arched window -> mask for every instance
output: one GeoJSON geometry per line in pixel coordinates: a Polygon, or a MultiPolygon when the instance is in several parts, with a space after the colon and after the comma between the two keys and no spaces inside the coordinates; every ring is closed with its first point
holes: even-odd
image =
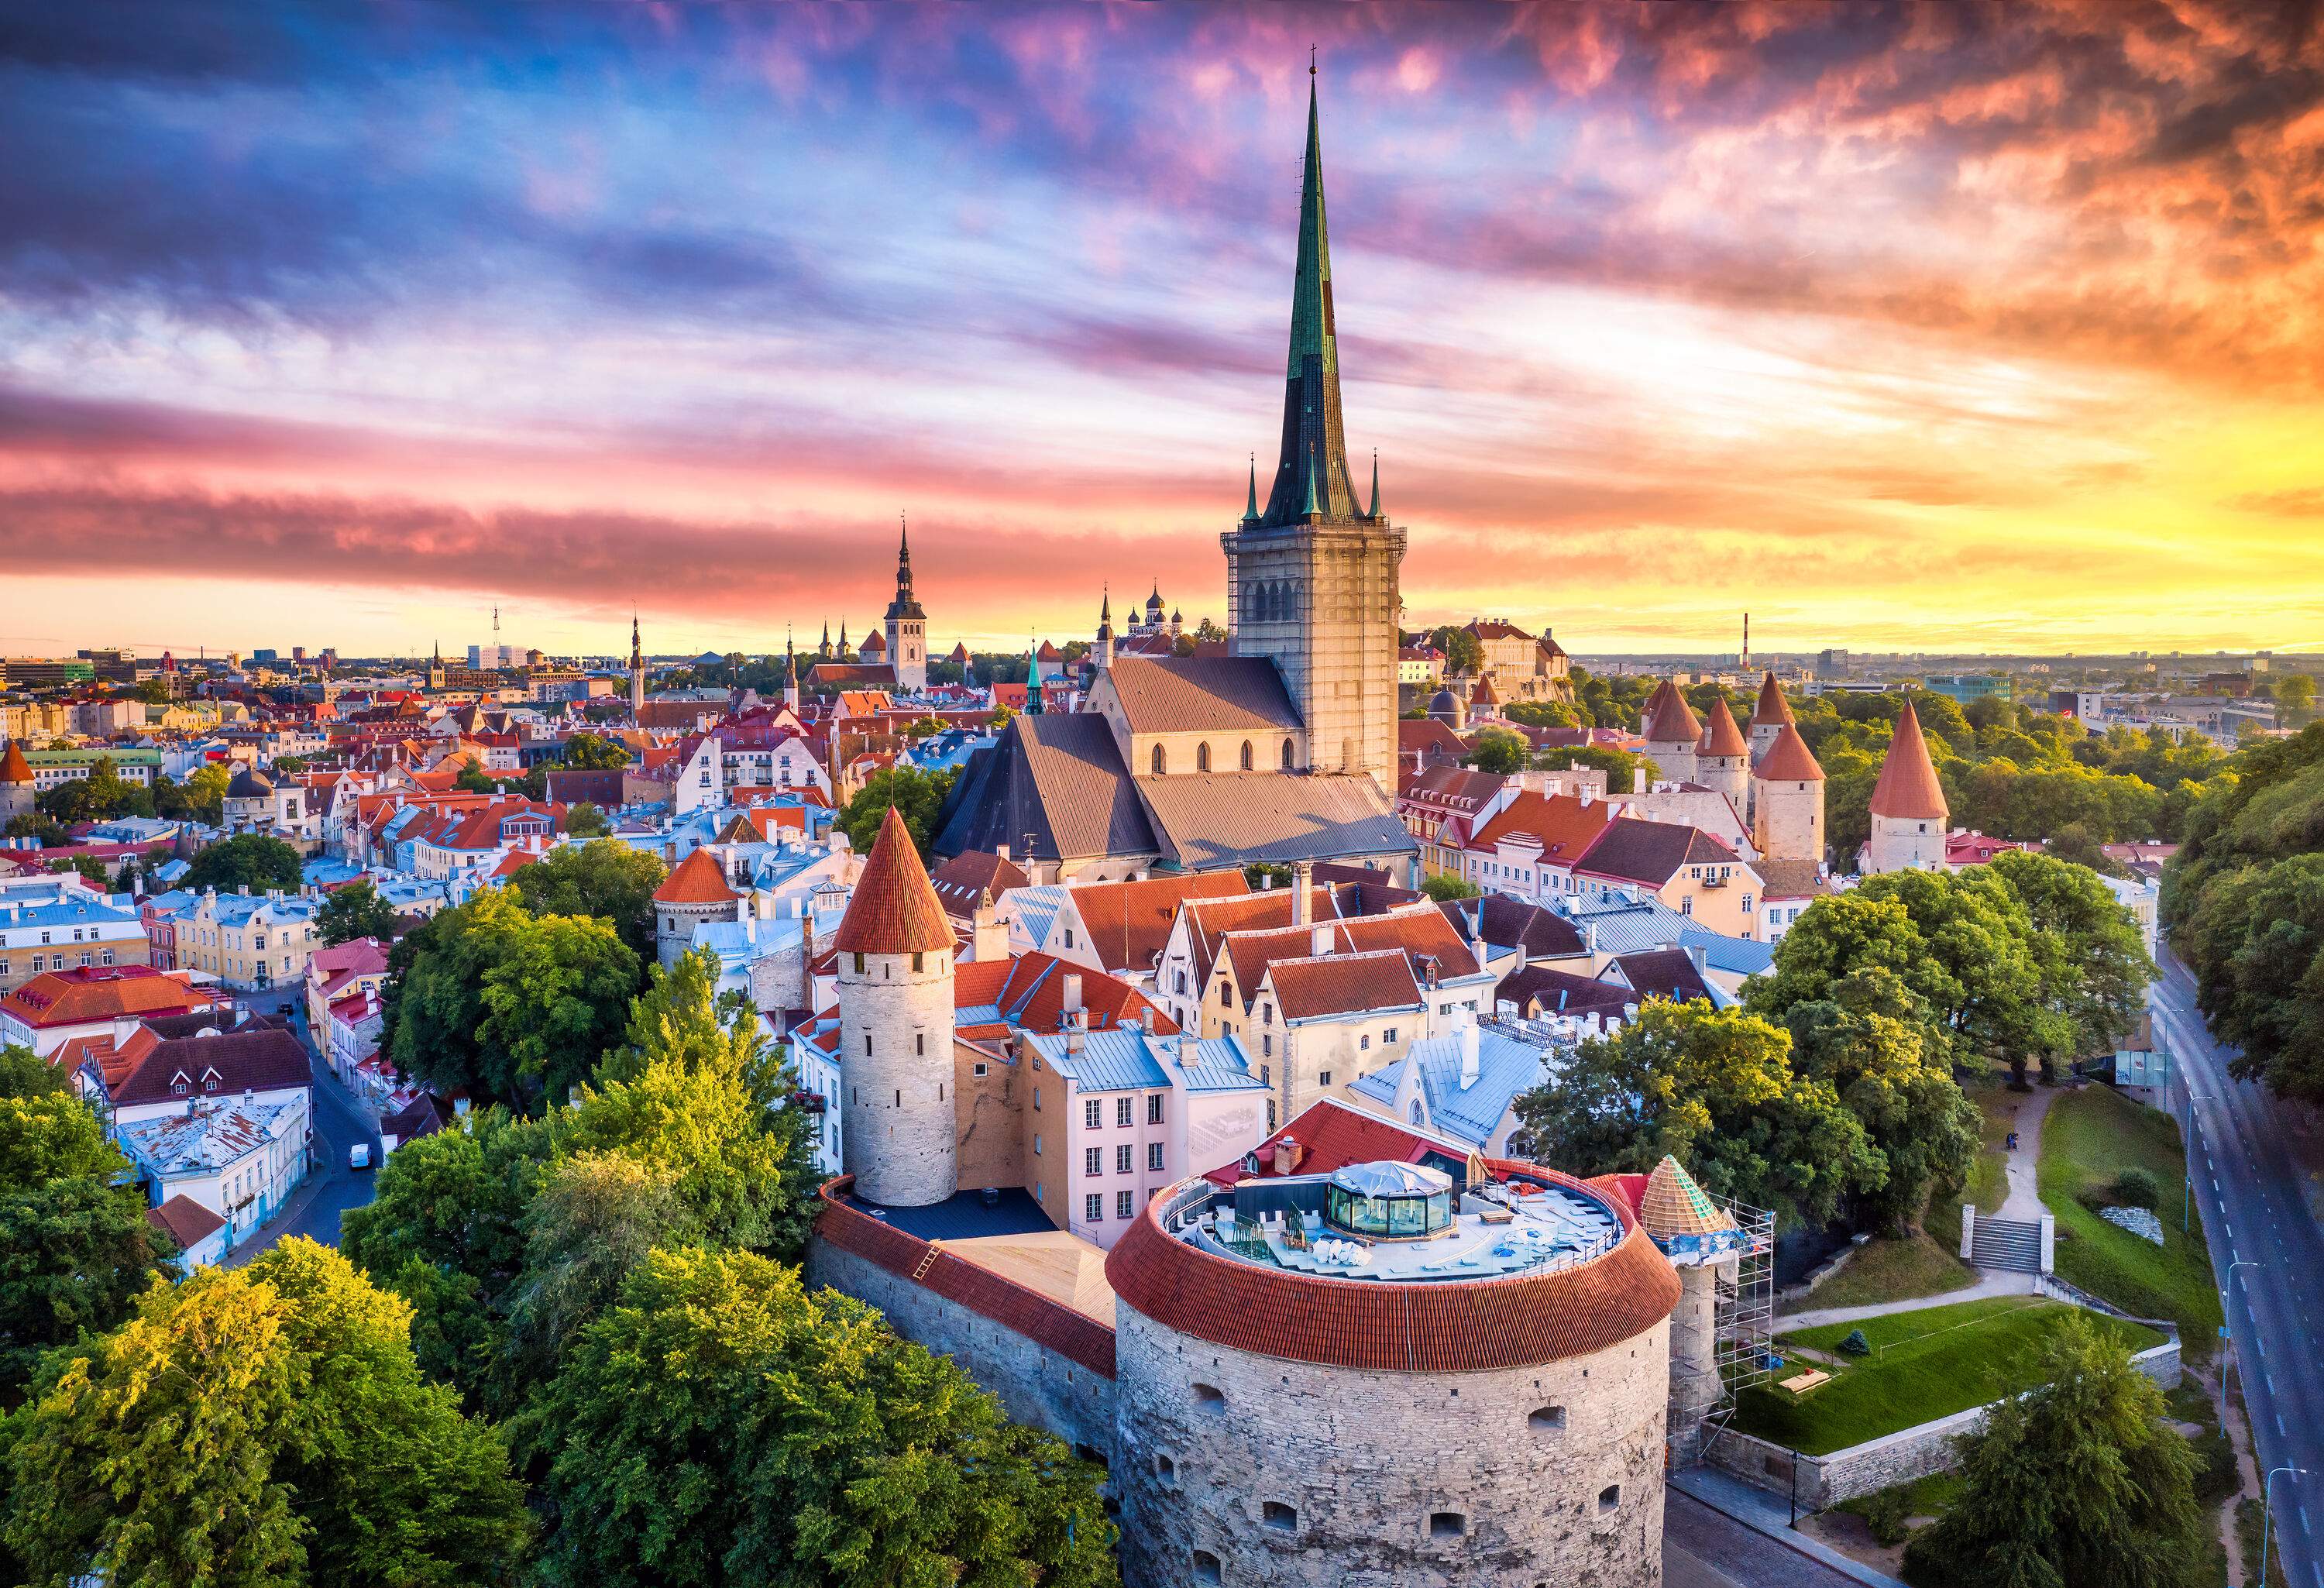
{"type": "Polygon", "coordinates": [[[1286,581],[1280,586],[1277,605],[1279,620],[1289,621],[1296,619],[1298,614],[1298,601],[1296,587],[1286,581]]]}
{"type": "Polygon", "coordinates": [[[1269,586],[1262,582],[1253,586],[1251,592],[1250,619],[1256,623],[1262,623],[1269,621],[1269,586]]]}
{"type": "Polygon", "coordinates": [[[1167,771],[1167,759],[1165,748],[1162,744],[1157,743],[1152,748],[1150,761],[1152,773],[1158,775],[1164,774],[1167,771]]]}
{"type": "Polygon", "coordinates": [[[1252,743],[1247,740],[1241,743],[1240,761],[1240,770],[1247,771],[1252,771],[1254,767],[1254,754],[1252,743]]]}
{"type": "Polygon", "coordinates": [[[1211,761],[1210,749],[1206,741],[1198,744],[1196,754],[1196,771],[1207,773],[1211,769],[1211,761]]]}
{"type": "Polygon", "coordinates": [[[1293,741],[1287,737],[1282,742],[1280,758],[1281,770],[1287,771],[1294,770],[1294,747],[1293,741]]]}

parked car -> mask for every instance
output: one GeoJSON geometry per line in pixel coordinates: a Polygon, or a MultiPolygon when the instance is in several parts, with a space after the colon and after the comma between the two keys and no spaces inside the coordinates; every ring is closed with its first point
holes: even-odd
{"type": "Polygon", "coordinates": [[[365,1170],[371,1166],[371,1150],[368,1143],[357,1142],[350,1146],[348,1158],[350,1170],[365,1170]]]}

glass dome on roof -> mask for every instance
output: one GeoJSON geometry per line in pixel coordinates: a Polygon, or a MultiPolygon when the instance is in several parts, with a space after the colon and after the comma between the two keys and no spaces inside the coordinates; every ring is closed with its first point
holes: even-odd
{"type": "Polygon", "coordinates": [[[1452,1219],[1452,1181],[1450,1176],[1433,1168],[1399,1162],[1379,1161],[1346,1166],[1332,1174],[1326,1186],[1324,1213],[1327,1224],[1351,1233],[1388,1239],[1419,1238],[1439,1233],[1450,1226],[1452,1219]]]}

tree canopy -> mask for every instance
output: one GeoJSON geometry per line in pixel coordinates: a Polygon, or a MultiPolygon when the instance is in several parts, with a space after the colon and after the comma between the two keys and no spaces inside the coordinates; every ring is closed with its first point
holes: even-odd
{"type": "Polygon", "coordinates": [[[1470,753],[1464,758],[1470,765],[1483,772],[1505,775],[1521,771],[1530,763],[1530,752],[1526,742],[1517,734],[1503,728],[1485,728],[1471,743],[1470,753]]]}
{"type": "Polygon", "coordinates": [[[606,837],[582,844],[561,845],[516,870],[508,885],[517,900],[535,915],[587,916],[610,921],[625,945],[642,958],[652,956],[655,946],[651,895],[667,875],[665,865],[653,854],[606,837]]]}
{"type": "Polygon", "coordinates": [[[560,749],[557,760],[562,767],[577,770],[616,770],[629,766],[633,759],[630,747],[620,740],[586,731],[578,731],[570,735],[560,749]]]}
{"type": "Polygon", "coordinates": [[[362,879],[328,892],[317,912],[317,926],[325,945],[337,945],[365,937],[376,938],[383,945],[392,940],[396,916],[392,907],[368,879],[362,879]]]}
{"type": "Polygon", "coordinates": [[[208,846],[193,858],[180,886],[194,893],[213,888],[225,894],[245,887],[255,895],[274,888],[291,893],[302,885],[301,862],[297,850],[283,840],[262,834],[241,834],[208,846]]]}
{"type": "Polygon", "coordinates": [[[2041,1388],[1996,1405],[1981,1431],[1961,1441],[1961,1496],[1932,1524],[1914,1535],[1904,1553],[1907,1580],[1954,1588],[2060,1588],[2100,1582],[2120,1588],[2194,1588],[2209,1579],[2201,1540],[2203,1519],[2193,1493],[2198,1461],[2187,1440],[2162,1422],[2167,1409],[2161,1390],[2132,1363],[2126,1344],[2070,1316],[2041,1350],[2041,1388]]]}
{"type": "Polygon", "coordinates": [[[26,1406],[8,1420],[6,1540],[37,1588],[67,1588],[97,1572],[123,1588],[287,1588],[311,1583],[432,1588],[512,1582],[530,1527],[497,1434],[462,1415],[451,1390],[421,1380],[408,1341],[409,1307],[370,1285],[344,1258],[307,1240],[292,1237],[242,1269],[201,1269],[181,1285],[148,1289],[120,1329],[49,1355],[26,1406]]]}
{"type": "Polygon", "coordinates": [[[900,1582],[1040,1582],[1059,1588],[1101,1588],[1116,1581],[1111,1527],[1097,1497],[1102,1471],[1049,1436],[1004,1421],[994,1400],[949,1359],[898,1339],[875,1310],[829,1290],[809,1294],[798,1272],[750,1253],[696,1249],[652,1251],[623,1281],[618,1305],[587,1326],[549,1394],[548,1423],[558,1435],[545,1488],[561,1522],[541,1562],[544,1582],[570,1588],[703,1588],[739,1582],[876,1588],[900,1582]]]}
{"type": "Polygon", "coordinates": [[[938,816],[956,778],[956,770],[948,768],[931,772],[908,764],[874,771],[835,819],[859,854],[868,853],[891,804],[900,812],[924,862],[929,859],[938,816]]]}

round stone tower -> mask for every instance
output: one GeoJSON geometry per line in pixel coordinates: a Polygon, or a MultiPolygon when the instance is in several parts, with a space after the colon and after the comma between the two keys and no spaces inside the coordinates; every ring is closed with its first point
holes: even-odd
{"type": "Polygon", "coordinates": [[[0,752],[0,819],[12,819],[18,815],[30,813],[35,809],[36,781],[33,771],[19,746],[12,740],[0,752]]]}
{"type": "Polygon", "coordinates": [[[1870,799],[1870,831],[1862,869],[1868,874],[1907,870],[1936,870],[1943,867],[1950,810],[1917,716],[1908,701],[1895,725],[1892,743],[1870,799]]]}
{"type": "Polygon", "coordinates": [[[1793,725],[1794,720],[1784,694],[1773,671],[1768,671],[1764,677],[1748,726],[1748,738],[1754,762],[1762,759],[1772,749],[1784,726],[1793,725]]]}
{"type": "Polygon", "coordinates": [[[707,849],[697,847],[665,878],[652,895],[658,961],[665,968],[672,967],[692,946],[696,927],[709,922],[739,920],[742,903],[739,894],[729,885],[716,856],[707,849]]]}
{"type": "Polygon", "coordinates": [[[1195,1583],[1313,1584],[1319,1588],[1453,1588],[1547,1582],[1647,1588],[1660,1584],[1669,1320],[1680,1281],[1618,1195],[1533,1166],[1493,1162],[1498,1184],[1466,1188],[1424,1167],[1394,1161],[1219,1188],[1195,1178],[1158,1196],[1111,1249],[1105,1274],[1117,1297],[1115,1448],[1111,1473],[1121,1500],[1122,1570],[1130,1588],[1195,1583]]]}
{"type": "Polygon", "coordinates": [[[1689,781],[1694,780],[1698,748],[1703,727],[1674,679],[1665,679],[1650,697],[1641,715],[1648,758],[1653,762],[1661,780],[1689,781]]]}
{"type": "Polygon", "coordinates": [[[890,808],[836,932],[844,1168],[855,1177],[854,1195],[877,1205],[927,1206],[955,1193],[957,1141],[953,1056],[954,935],[902,818],[890,808]]]}
{"type": "Polygon", "coordinates": [[[1754,844],[1764,858],[1822,862],[1825,858],[1825,774],[1794,725],[1786,722],[1752,771],[1750,781],[1754,844]]]}
{"type": "Polygon", "coordinates": [[[1678,1272],[1683,1292],[1670,1324],[1670,1372],[1669,1427],[1673,1445],[1692,1454],[1698,1445],[1704,1417],[1721,1399],[1723,1391],[1718,1355],[1718,1297],[1721,1279],[1731,1288],[1736,1279],[1743,1235],[1731,1214],[1711,1203],[1674,1157],[1665,1156],[1648,1177],[1640,1200],[1639,1221],[1678,1272]]]}

